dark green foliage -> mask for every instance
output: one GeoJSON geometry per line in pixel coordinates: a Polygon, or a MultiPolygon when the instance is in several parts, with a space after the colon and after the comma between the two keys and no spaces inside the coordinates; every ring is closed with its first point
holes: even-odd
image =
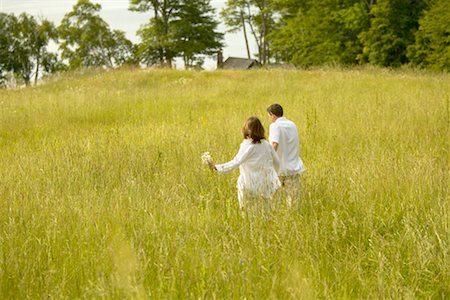
{"type": "Polygon", "coordinates": [[[223,46],[221,42],[223,35],[215,31],[219,23],[213,19],[214,10],[210,5],[208,0],[182,0],[180,10],[175,13],[175,19],[173,23],[174,29],[175,50],[178,55],[182,56],[186,69],[200,67],[203,63],[202,55],[210,55],[215,53],[220,50],[223,46]]]}
{"type": "Polygon", "coordinates": [[[173,47],[170,44],[168,39],[164,35],[160,34],[160,22],[156,19],[151,19],[149,23],[143,26],[137,31],[137,35],[141,38],[141,43],[138,44],[137,56],[140,61],[144,63],[148,66],[158,64],[162,66],[169,64],[171,66],[174,53],[168,50],[173,47]]]}
{"type": "Polygon", "coordinates": [[[427,6],[427,0],[378,0],[377,4],[372,7],[371,12],[372,17],[371,22],[370,29],[360,35],[361,40],[364,46],[363,54],[358,57],[363,62],[368,62],[376,65],[397,67],[408,62],[406,54],[406,50],[408,46],[414,43],[414,34],[418,27],[420,17],[423,11],[427,6]]]}
{"type": "Polygon", "coordinates": [[[270,34],[270,46],[277,60],[293,63],[300,66],[309,66],[329,64],[347,65],[368,63],[388,67],[398,67],[405,64],[410,64],[442,70],[449,70],[450,1],[446,0],[354,0],[305,0],[301,1],[289,0],[272,0],[272,5],[277,11],[280,18],[275,30],[270,34]]]}
{"type": "MultiPolygon", "coordinates": [[[[389,67],[398,67],[405,64],[438,70],[450,70],[450,1],[446,0],[227,0],[221,15],[230,32],[243,31],[247,56],[251,56],[249,43],[255,43],[258,50],[257,56],[261,63],[286,62],[301,66],[372,64],[389,67]]],[[[6,86],[10,80],[17,84],[30,84],[41,76],[62,70],[93,66],[110,68],[128,64],[145,64],[171,67],[176,56],[182,58],[186,68],[200,68],[206,55],[211,55],[222,48],[223,33],[217,32],[218,23],[214,18],[214,11],[209,0],[130,0],[130,10],[140,12],[151,12],[149,22],[143,25],[137,33],[142,42],[135,46],[126,38],[124,32],[110,29],[109,25],[99,16],[101,6],[86,0],[79,0],[71,12],[67,13],[56,30],[53,23],[24,14],[17,16],[0,12],[0,86],[6,86]],[[50,53],[46,47],[52,41],[59,43],[60,54],[50,53]]]]}
{"type": "Polygon", "coordinates": [[[179,8],[178,0],[130,0],[130,10],[134,11],[143,12],[153,10],[153,15],[148,24],[143,25],[137,33],[141,38],[142,42],[138,46],[138,59],[148,65],[158,64],[162,66],[172,67],[172,62],[176,54],[174,49],[175,45],[173,39],[173,27],[172,25],[174,12],[179,8]]]}
{"type": "Polygon", "coordinates": [[[183,58],[186,68],[201,67],[203,60],[202,56],[209,55],[218,51],[221,47],[222,34],[215,32],[218,24],[214,19],[213,11],[209,0],[193,1],[194,0],[171,1],[157,1],[133,0],[131,3],[131,10],[144,11],[153,9],[154,16],[149,23],[144,26],[138,31],[138,35],[141,37],[142,41],[139,45],[138,52],[139,59],[147,65],[151,65],[158,64],[162,66],[172,67],[173,60],[177,55],[183,58]]]}
{"type": "Polygon", "coordinates": [[[298,10],[296,15],[292,15],[292,7],[282,19],[282,25],[270,35],[272,49],[278,59],[296,64],[302,66],[308,66],[328,64],[353,64],[357,63],[357,56],[362,50],[362,46],[358,38],[359,33],[368,28],[368,14],[366,5],[361,1],[352,1],[322,0],[320,1],[305,1],[302,5],[298,5],[298,10]]]}
{"type": "Polygon", "coordinates": [[[419,22],[420,26],[416,34],[416,42],[408,48],[408,56],[413,63],[421,67],[425,67],[438,70],[445,70],[450,71],[450,1],[446,0],[435,0],[433,3],[429,11],[425,12],[423,17],[419,22]]]}
{"type": "Polygon", "coordinates": [[[13,24],[18,20],[12,15],[7,14],[3,13],[0,13],[0,86],[4,86],[7,81],[7,72],[11,70],[13,63],[12,51],[11,53],[13,43],[12,30],[11,31],[13,24]]]}

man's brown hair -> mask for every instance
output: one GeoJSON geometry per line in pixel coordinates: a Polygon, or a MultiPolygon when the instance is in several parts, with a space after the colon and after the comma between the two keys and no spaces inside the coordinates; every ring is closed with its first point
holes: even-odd
{"type": "Polygon", "coordinates": [[[267,108],[267,112],[270,114],[274,115],[278,117],[282,117],[283,115],[283,109],[281,105],[276,103],[271,105],[267,108]]]}
{"type": "Polygon", "coordinates": [[[253,117],[248,118],[244,124],[242,131],[244,139],[250,138],[252,139],[252,143],[257,144],[255,143],[260,143],[262,139],[265,139],[265,131],[263,126],[258,118],[253,116],[253,117]]]}

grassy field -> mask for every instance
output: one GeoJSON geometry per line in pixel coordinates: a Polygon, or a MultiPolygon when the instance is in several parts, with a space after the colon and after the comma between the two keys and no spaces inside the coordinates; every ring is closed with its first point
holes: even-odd
{"type": "Polygon", "coordinates": [[[108,298],[259,299],[450,298],[449,135],[450,74],[434,74],[376,69],[356,70],[331,70],[304,71],[202,72],[144,70],[121,70],[103,73],[72,74],[41,86],[17,90],[0,90],[0,299],[108,298]],[[217,162],[226,162],[234,156],[242,139],[239,129],[249,115],[259,115],[266,128],[270,125],[264,109],[274,101],[284,105],[286,116],[298,124],[302,146],[301,155],[308,170],[302,178],[301,204],[299,211],[277,210],[269,217],[241,213],[238,208],[235,184],[239,171],[224,176],[212,173],[201,164],[200,154],[209,150],[217,162]]]}

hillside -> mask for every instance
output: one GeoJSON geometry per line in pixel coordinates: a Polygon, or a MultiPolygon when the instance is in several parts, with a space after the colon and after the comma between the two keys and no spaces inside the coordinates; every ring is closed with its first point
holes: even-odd
{"type": "Polygon", "coordinates": [[[0,298],[208,298],[296,299],[307,298],[450,298],[448,175],[450,75],[376,69],[348,70],[331,70],[303,71],[262,71],[199,72],[152,70],[120,70],[102,73],[71,74],[40,86],[18,90],[0,90],[0,298]],[[267,129],[269,124],[265,109],[273,102],[282,103],[287,117],[298,124],[301,142],[301,155],[308,170],[302,178],[301,206],[297,212],[279,208],[272,216],[248,215],[239,211],[235,187],[238,171],[225,175],[213,174],[201,164],[201,153],[209,150],[216,162],[226,162],[234,156],[242,139],[240,129],[247,116],[258,115],[267,129]]]}

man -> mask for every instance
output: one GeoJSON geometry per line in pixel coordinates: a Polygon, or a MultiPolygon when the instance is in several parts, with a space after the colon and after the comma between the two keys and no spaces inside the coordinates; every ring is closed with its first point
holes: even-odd
{"type": "Polygon", "coordinates": [[[269,141],[279,157],[280,165],[278,173],[286,198],[287,206],[290,207],[298,208],[300,183],[300,174],[304,172],[305,170],[303,163],[299,156],[300,148],[298,129],[294,123],[283,116],[283,109],[281,105],[277,104],[272,104],[267,109],[271,122],[272,122],[269,128],[269,141]]]}

